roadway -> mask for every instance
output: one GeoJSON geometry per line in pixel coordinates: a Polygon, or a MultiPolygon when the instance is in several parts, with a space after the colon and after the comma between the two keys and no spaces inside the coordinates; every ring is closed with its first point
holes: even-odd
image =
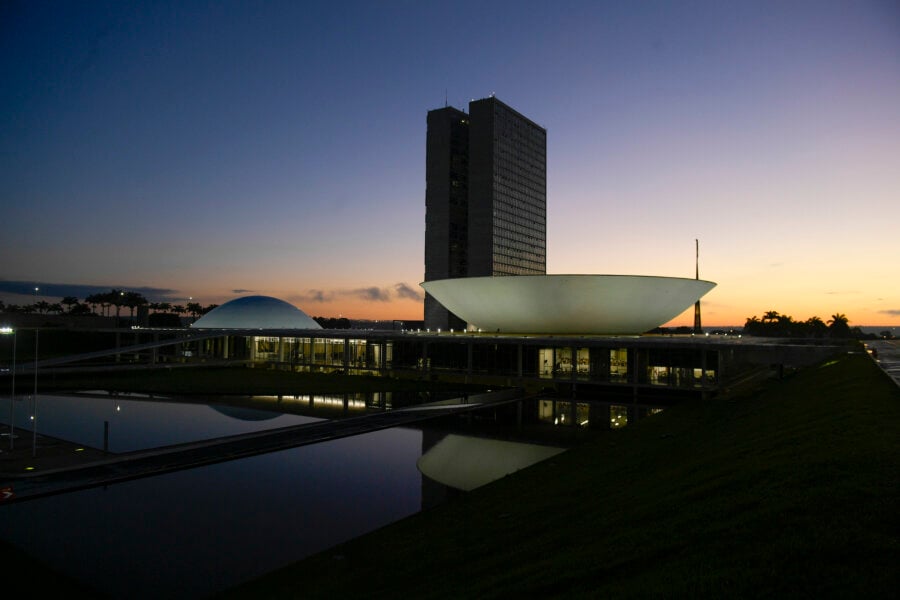
{"type": "Polygon", "coordinates": [[[891,340],[869,340],[864,343],[869,353],[876,362],[893,380],[900,387],[900,340],[895,339],[891,340]]]}

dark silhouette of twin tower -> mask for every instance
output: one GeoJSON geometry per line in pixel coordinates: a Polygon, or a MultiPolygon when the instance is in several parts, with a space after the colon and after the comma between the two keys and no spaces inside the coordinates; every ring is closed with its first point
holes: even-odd
{"type": "MultiPolygon", "coordinates": [[[[427,116],[426,169],[425,281],[464,277],[546,274],[546,130],[492,96],[470,102],[468,114],[450,106],[430,111],[427,116]]],[[[424,323],[430,329],[465,329],[466,324],[426,293],[424,323]]]]}

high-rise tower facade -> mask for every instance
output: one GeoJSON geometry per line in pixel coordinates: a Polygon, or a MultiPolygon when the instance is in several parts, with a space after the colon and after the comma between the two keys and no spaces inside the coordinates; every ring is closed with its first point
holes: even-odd
{"type": "MultiPolygon", "coordinates": [[[[495,98],[491,97],[470,102],[468,115],[452,106],[428,112],[426,150],[426,208],[425,281],[455,277],[542,274],[546,273],[546,130],[495,98]]],[[[434,329],[464,328],[466,324],[426,294],[425,305],[425,326],[434,329]]]]}

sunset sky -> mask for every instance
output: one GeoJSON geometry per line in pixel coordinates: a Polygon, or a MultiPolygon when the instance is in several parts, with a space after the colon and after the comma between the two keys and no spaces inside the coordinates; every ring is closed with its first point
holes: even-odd
{"type": "MultiPolygon", "coordinates": [[[[466,110],[469,100],[494,95],[548,130],[548,272],[694,276],[695,238],[700,242],[700,276],[719,285],[703,299],[704,326],[742,325],[746,318],[773,309],[799,320],[843,312],[853,325],[900,325],[900,3],[867,1],[629,2],[448,2],[374,0],[366,2],[4,2],[0,7],[0,300],[28,304],[36,285],[47,298],[120,288],[140,291],[151,300],[213,304],[251,293],[281,297],[314,316],[409,320],[422,318],[426,112],[447,103],[466,110]]],[[[692,323],[692,308],[670,324],[692,323]]]]}

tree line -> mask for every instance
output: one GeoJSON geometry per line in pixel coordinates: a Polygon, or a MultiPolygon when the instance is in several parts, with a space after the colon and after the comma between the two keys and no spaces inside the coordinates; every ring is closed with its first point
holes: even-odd
{"type": "MultiPolygon", "coordinates": [[[[743,334],[747,335],[771,337],[822,338],[857,339],[862,339],[879,337],[872,334],[866,334],[858,327],[850,327],[848,317],[842,313],[835,313],[826,321],[817,316],[810,317],[804,321],[795,321],[791,316],[779,313],[773,309],[765,312],[761,318],[754,315],[746,320],[743,330],[743,334]]],[[[890,331],[882,332],[881,337],[891,336],[890,331]]]]}
{"type": "Polygon", "coordinates": [[[66,296],[56,303],[52,303],[42,300],[26,305],[6,304],[0,299],[0,312],[34,314],[87,315],[112,316],[110,311],[115,310],[115,317],[119,318],[123,308],[128,310],[130,318],[134,319],[135,311],[144,306],[156,314],[167,314],[178,316],[189,315],[196,318],[205,314],[218,306],[217,303],[205,306],[195,302],[189,302],[185,304],[174,304],[167,302],[150,302],[141,293],[113,288],[107,292],[91,294],[85,297],[83,301],[74,296],[66,296]]]}

